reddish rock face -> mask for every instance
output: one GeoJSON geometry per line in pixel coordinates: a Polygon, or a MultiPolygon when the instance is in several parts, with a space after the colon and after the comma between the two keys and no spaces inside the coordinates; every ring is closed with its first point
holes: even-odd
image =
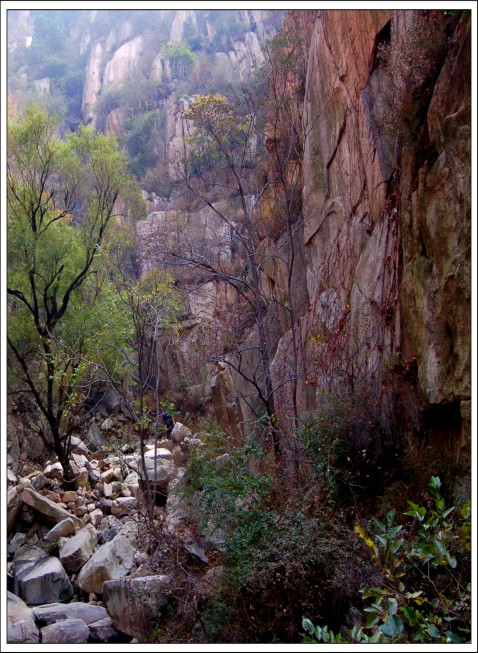
{"type": "MultiPolygon", "coordinates": [[[[383,388],[384,372],[398,362],[407,378],[400,391],[408,429],[429,432],[437,447],[444,444],[464,463],[469,455],[470,343],[470,109],[470,36],[465,17],[450,25],[439,11],[414,18],[405,12],[371,11],[319,11],[311,41],[304,109],[304,123],[310,127],[304,150],[303,181],[305,273],[301,283],[307,286],[309,307],[296,325],[300,377],[298,387],[299,411],[316,410],[324,387],[330,391],[330,366],[336,365],[336,377],[343,376],[351,360],[360,374],[371,390],[383,388]],[[435,48],[446,30],[454,34],[452,47],[430,63],[412,48],[435,48]],[[411,126],[407,122],[408,94],[416,93],[422,112],[411,126]],[[385,64],[383,48],[400,49],[393,66],[385,64]],[[400,58],[411,57],[411,73],[400,70],[400,58]],[[401,93],[392,102],[387,87],[401,93]],[[433,406],[445,405],[438,417],[433,406]],[[428,35],[427,39],[412,39],[412,35],[428,35]],[[390,73],[402,75],[397,82],[390,73]],[[449,440],[445,444],[440,428],[449,440]]],[[[292,333],[288,331],[280,340],[273,366],[275,385],[279,384],[293,355],[292,333]]],[[[291,406],[290,388],[282,388],[277,402],[291,406]]]]}

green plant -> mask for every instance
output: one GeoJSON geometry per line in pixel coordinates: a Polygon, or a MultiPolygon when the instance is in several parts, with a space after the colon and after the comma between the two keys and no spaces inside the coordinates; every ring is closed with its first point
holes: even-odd
{"type": "Polygon", "coordinates": [[[164,47],[164,57],[170,61],[173,75],[174,76],[180,79],[186,79],[190,71],[195,60],[195,55],[187,43],[174,41],[167,43],[164,47]]]}
{"type": "MultiPolygon", "coordinates": [[[[462,643],[468,640],[470,632],[470,585],[466,579],[466,557],[470,549],[470,502],[464,505],[457,518],[453,519],[456,507],[447,507],[440,491],[442,481],[437,477],[432,477],[428,485],[431,501],[428,509],[409,500],[410,510],[404,514],[414,518],[414,522],[408,530],[404,525],[394,525],[396,512],[393,508],[386,514],[385,521],[374,520],[376,530],[375,535],[369,536],[361,525],[357,524],[355,530],[367,547],[377,568],[380,585],[361,589],[362,599],[372,599],[371,604],[364,608],[365,617],[364,623],[355,625],[350,632],[350,641],[364,643],[369,642],[398,643],[409,642],[432,643],[462,643]],[[461,574],[457,573],[459,553],[462,558],[464,570],[461,574]]],[[[319,641],[324,641],[323,629],[315,627],[308,619],[304,619],[302,626],[319,641]]]]}
{"type": "Polygon", "coordinates": [[[318,642],[328,643],[332,644],[343,643],[346,641],[339,632],[336,636],[331,629],[330,631],[327,626],[322,627],[316,626],[307,618],[303,616],[302,622],[302,626],[308,634],[303,636],[300,643],[307,643],[314,644],[318,642]]]}

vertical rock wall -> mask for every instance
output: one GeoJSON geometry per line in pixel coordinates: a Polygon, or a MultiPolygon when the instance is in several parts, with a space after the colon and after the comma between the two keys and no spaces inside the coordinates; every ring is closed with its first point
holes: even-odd
{"type": "MultiPolygon", "coordinates": [[[[437,24],[437,29],[449,29],[447,52],[437,78],[429,80],[429,97],[423,92],[420,142],[404,142],[390,138],[386,122],[395,120],[394,107],[386,103],[386,87],[391,84],[390,72],[380,58],[380,46],[393,44],[408,28],[410,16],[402,12],[376,11],[320,11],[317,15],[310,52],[304,113],[308,134],[304,156],[304,239],[308,309],[297,325],[300,354],[299,406],[302,414],[317,408],[331,387],[331,366],[336,365],[335,389],[361,384],[370,391],[385,392],[391,368],[403,372],[402,407],[408,434],[419,432],[431,445],[444,446],[464,463],[469,455],[470,343],[470,27],[465,14],[458,25],[437,24]]],[[[290,331],[279,342],[274,367],[277,383],[290,358],[292,343],[290,331]]],[[[288,396],[286,387],[281,401],[287,406],[288,396]]]]}

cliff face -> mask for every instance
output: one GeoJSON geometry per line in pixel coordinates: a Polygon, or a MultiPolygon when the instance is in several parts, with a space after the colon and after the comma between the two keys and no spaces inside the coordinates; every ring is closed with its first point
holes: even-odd
{"type": "MultiPolygon", "coordinates": [[[[433,29],[446,31],[448,40],[437,70],[427,70],[415,84],[421,92],[416,119],[417,137],[395,127],[399,118],[393,113],[404,111],[405,101],[397,96],[395,107],[386,96],[387,87],[394,88],[393,69],[380,54],[414,42],[410,34],[427,34],[430,27],[419,22],[412,26],[407,12],[369,11],[320,11],[317,16],[310,51],[304,112],[309,134],[305,144],[303,178],[305,277],[309,306],[304,316],[296,323],[300,346],[299,404],[303,414],[320,406],[330,387],[330,368],[335,365],[338,388],[346,376],[348,384],[365,387],[369,394],[386,392],[394,383],[395,401],[402,404],[402,416],[412,447],[419,441],[413,435],[419,433],[432,445],[445,446],[453,451],[457,460],[467,461],[470,453],[470,187],[470,30],[466,15],[451,25],[435,22],[433,29]]],[[[277,379],[291,355],[292,337],[290,330],[281,338],[274,363],[277,379]]],[[[413,92],[413,78],[402,92],[413,92]]],[[[403,50],[403,59],[414,54],[403,50]]]]}

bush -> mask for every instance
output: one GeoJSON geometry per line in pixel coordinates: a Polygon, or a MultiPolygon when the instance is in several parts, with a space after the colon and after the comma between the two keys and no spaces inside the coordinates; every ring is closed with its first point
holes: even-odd
{"type": "Polygon", "coordinates": [[[336,605],[343,600],[347,605],[349,595],[356,593],[367,577],[366,566],[359,552],[359,545],[351,530],[341,524],[337,513],[334,518],[327,512],[307,514],[307,503],[300,492],[284,486],[276,477],[274,468],[266,464],[263,450],[252,441],[230,453],[230,458],[219,466],[212,460],[197,457],[188,473],[189,489],[199,491],[202,528],[212,530],[217,527],[223,531],[226,544],[224,560],[227,576],[225,587],[206,605],[203,615],[205,626],[204,641],[255,642],[294,641],[297,620],[305,609],[316,611],[317,605],[326,606],[325,612],[331,619],[336,605]],[[217,627],[219,616],[222,621],[222,628],[217,627]]]}
{"type": "Polygon", "coordinates": [[[169,42],[164,48],[164,56],[170,61],[172,70],[173,77],[180,79],[186,79],[191,69],[195,59],[195,55],[187,43],[181,42],[169,42]]]}
{"type": "Polygon", "coordinates": [[[414,518],[412,526],[394,525],[395,509],[388,511],[384,522],[374,519],[375,533],[369,536],[361,525],[356,524],[356,532],[368,548],[377,570],[375,576],[377,585],[360,590],[363,600],[372,599],[372,603],[363,609],[362,623],[356,624],[352,629],[336,636],[326,628],[315,627],[309,619],[303,618],[302,625],[308,634],[303,637],[303,642],[330,641],[338,642],[348,641],[364,643],[462,643],[469,640],[471,621],[470,553],[471,549],[470,531],[471,521],[470,502],[465,503],[458,515],[455,507],[447,508],[440,491],[441,483],[439,477],[432,477],[428,485],[431,497],[427,507],[409,501],[410,509],[404,514],[414,518]]]}

